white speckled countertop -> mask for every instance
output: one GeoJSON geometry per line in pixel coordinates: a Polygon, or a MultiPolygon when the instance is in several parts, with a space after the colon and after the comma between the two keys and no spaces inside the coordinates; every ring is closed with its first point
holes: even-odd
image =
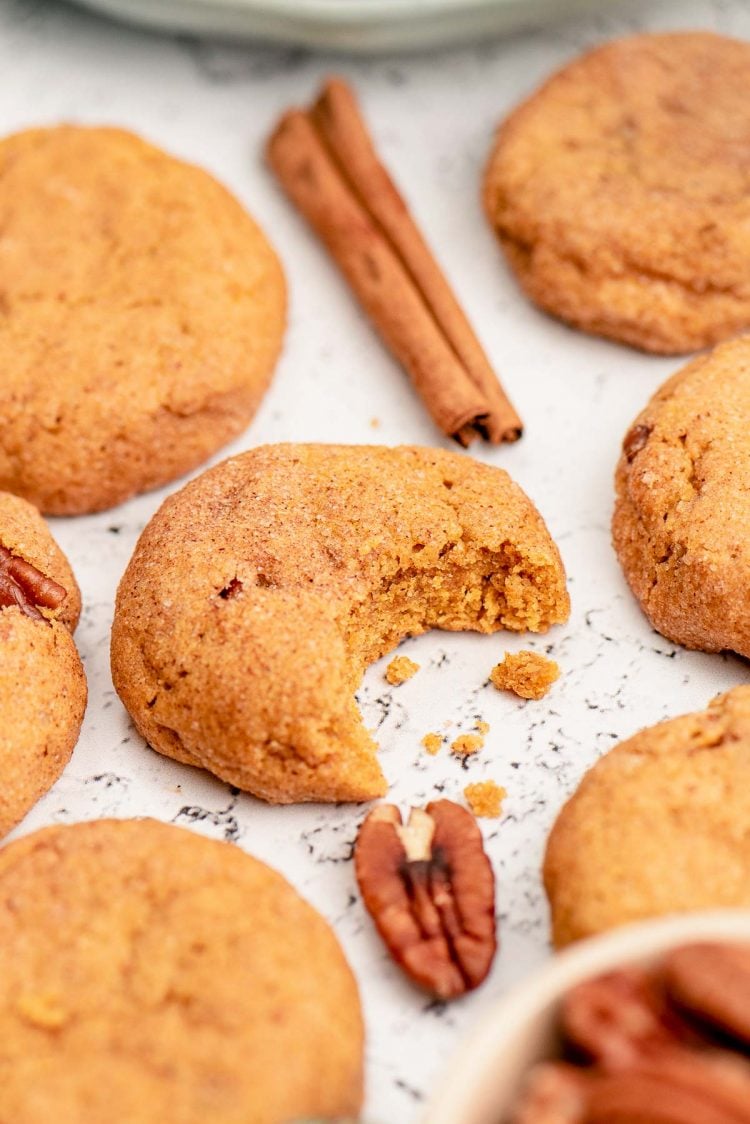
{"type": "Polygon", "coordinates": [[[17,836],[49,823],[107,816],[151,815],[239,845],[280,869],[334,925],[359,980],[368,1024],[368,1123],[417,1124],[425,1097],[459,1039],[504,990],[547,957],[547,912],[538,874],[546,833],[561,803],[596,756],[642,725],[705,705],[713,694],[748,679],[747,665],[737,658],[686,653],[652,632],[626,588],[608,540],[613,469],[623,433],[648,396],[676,365],[571,332],[530,308],[511,280],[480,212],[477,185],[495,122],[563,60],[604,38],[637,28],[704,27],[750,38],[750,8],[738,0],[610,4],[605,15],[441,56],[350,62],[293,50],[264,50],[135,32],[51,0],[0,0],[0,131],[63,119],[123,124],[214,172],[246,202],[280,252],[290,281],[291,319],[283,359],[260,414],[231,451],[280,440],[442,444],[402,373],[382,349],[317,243],[278,192],[260,159],[262,140],[283,107],[308,97],[324,73],[335,68],[355,81],[382,151],[440,256],[528,426],[519,445],[475,453],[508,469],[536,501],[560,546],[570,578],[573,612],[568,624],[541,638],[431,634],[402,646],[423,669],[400,689],[386,686],[382,663],[369,670],[359,696],[368,724],[376,728],[393,800],[407,806],[441,793],[457,799],[467,781],[492,777],[509,789],[502,820],[482,822],[498,881],[501,950],[488,983],[474,996],[446,1008],[413,990],[392,965],[358,899],[350,855],[362,809],[354,806],[269,807],[199,772],[162,759],[143,745],[112,690],[107,647],[114,592],[140,531],[167,491],[151,494],[100,516],[54,521],[54,532],[74,564],[86,607],[77,637],[89,678],[90,700],[82,738],[63,777],[16,831],[17,836]],[[561,664],[563,677],[543,702],[523,702],[484,685],[489,671],[505,649],[548,649],[561,664]],[[432,759],[419,746],[425,731],[469,732],[478,716],[492,726],[483,752],[463,765],[444,750],[432,759]]]}

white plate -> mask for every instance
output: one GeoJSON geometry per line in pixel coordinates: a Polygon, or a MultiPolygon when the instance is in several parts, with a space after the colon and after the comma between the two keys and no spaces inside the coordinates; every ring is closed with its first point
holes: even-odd
{"type": "Polygon", "coordinates": [[[162,29],[300,45],[357,53],[415,49],[457,44],[508,31],[593,6],[598,0],[483,0],[77,0],[88,7],[126,21],[162,29]]]}

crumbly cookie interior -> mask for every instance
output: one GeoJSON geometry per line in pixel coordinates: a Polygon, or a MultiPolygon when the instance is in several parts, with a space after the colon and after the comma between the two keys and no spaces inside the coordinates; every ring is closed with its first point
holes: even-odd
{"type": "MultiPolygon", "coordinates": [[[[443,547],[435,564],[427,568],[383,566],[383,573],[370,598],[352,607],[345,625],[347,646],[363,668],[389,651],[405,638],[435,628],[451,631],[474,631],[490,633],[502,628],[517,631],[541,631],[558,612],[559,591],[546,580],[545,569],[509,543],[497,552],[459,539],[443,547]]],[[[412,548],[416,555],[425,547],[416,542],[412,548]]]]}
{"type": "Polygon", "coordinates": [[[116,687],[145,739],[160,752],[211,771],[234,785],[274,802],[368,800],[383,794],[388,787],[377,759],[375,740],[365,727],[355,697],[366,667],[406,638],[433,628],[489,633],[501,629],[542,631],[568,617],[569,603],[560,556],[537,510],[505,472],[435,449],[292,445],[261,447],[218,466],[169,499],[146,530],[121,584],[113,631],[113,674],[116,687]]]}

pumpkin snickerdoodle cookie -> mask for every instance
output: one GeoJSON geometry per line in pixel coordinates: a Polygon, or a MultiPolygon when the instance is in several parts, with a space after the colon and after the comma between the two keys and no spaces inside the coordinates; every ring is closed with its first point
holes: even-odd
{"type": "Polygon", "coordinates": [[[44,829],[0,850],[0,1073],[2,1077],[2,1119],[18,1124],[163,1124],[271,1124],[311,1117],[337,1118],[357,1114],[362,1098],[363,1026],[356,983],[331,929],[280,875],[235,847],[150,820],[107,820],[44,829]]]}
{"type": "Polygon", "coordinates": [[[157,750],[186,763],[203,766],[229,782],[273,802],[367,800],[383,794],[387,786],[353,696],[365,667],[406,637],[434,628],[491,632],[501,629],[542,631],[568,616],[569,604],[561,558],[538,512],[505,472],[435,448],[290,445],[265,446],[223,462],[168,499],[145,530],[119,587],[112,638],[112,668],[115,685],[143,737],[157,750]]]}
{"type": "Polygon", "coordinates": [[[0,837],[10,831],[59,776],[77,742],[86,702],[86,679],[71,633],[78,621],[81,606],[79,590],[72,571],[35,507],[20,498],[0,491],[0,716],[0,837]]]}
{"type": "Polygon", "coordinates": [[[750,106],[744,92],[750,82],[750,43],[701,32],[638,35],[606,44],[565,66],[508,117],[499,130],[484,180],[485,209],[511,266],[529,297],[545,310],[582,329],[658,353],[681,353],[705,347],[750,326],[750,210],[746,155],[750,142],[750,106]]]}
{"type": "Polygon", "coordinates": [[[627,580],[653,626],[670,639],[691,648],[713,651],[730,649],[750,658],[750,359],[750,336],[727,342],[683,368],[659,389],[626,434],[616,474],[616,502],[612,524],[614,545],[627,580]]]}
{"type": "Polygon", "coordinates": [[[750,687],[739,687],[713,700],[706,711],[678,717],[644,730],[612,749],[588,772],[557,818],[548,842],[544,866],[545,887],[551,903],[554,944],[559,946],[621,924],[661,914],[724,907],[750,908],[750,687]]]}
{"type": "Polygon", "coordinates": [[[134,135],[118,129],[63,126],[22,132],[0,141],[0,488],[22,495],[53,515],[96,511],[171,480],[199,464],[248,425],[267,386],[280,345],[285,313],[285,286],[280,266],[267,240],[237,200],[206,172],[173,158],[134,135]]]}

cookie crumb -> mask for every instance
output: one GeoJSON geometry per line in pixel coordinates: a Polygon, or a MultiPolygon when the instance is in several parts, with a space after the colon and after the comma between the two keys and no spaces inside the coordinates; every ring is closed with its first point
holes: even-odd
{"type": "Polygon", "coordinates": [[[436,755],[442,746],[443,741],[443,737],[436,733],[427,733],[422,739],[421,743],[429,755],[436,755]]]}
{"type": "Polygon", "coordinates": [[[506,789],[492,780],[473,783],[466,786],[463,791],[465,797],[473,814],[479,817],[498,818],[502,811],[502,803],[507,794],[506,789]]]}
{"type": "Polygon", "coordinates": [[[370,420],[370,427],[374,429],[378,429],[382,423],[378,417],[372,417],[370,420]]]}
{"type": "Polygon", "coordinates": [[[388,683],[395,686],[400,685],[413,677],[420,668],[420,665],[405,656],[396,656],[388,665],[385,672],[385,677],[388,683]]]}
{"type": "Polygon", "coordinates": [[[488,733],[490,729],[490,725],[485,721],[480,719],[476,719],[475,727],[478,733],[484,736],[488,733]]]}
{"type": "Polygon", "coordinates": [[[522,651],[515,654],[506,652],[504,659],[491,670],[490,680],[497,689],[511,691],[525,699],[540,699],[546,694],[553,683],[559,678],[560,672],[558,664],[543,655],[530,651],[522,651]]]}
{"type": "Polygon", "coordinates": [[[481,734],[463,734],[456,738],[451,744],[451,752],[463,756],[468,756],[477,753],[484,746],[485,740],[481,734]]]}

